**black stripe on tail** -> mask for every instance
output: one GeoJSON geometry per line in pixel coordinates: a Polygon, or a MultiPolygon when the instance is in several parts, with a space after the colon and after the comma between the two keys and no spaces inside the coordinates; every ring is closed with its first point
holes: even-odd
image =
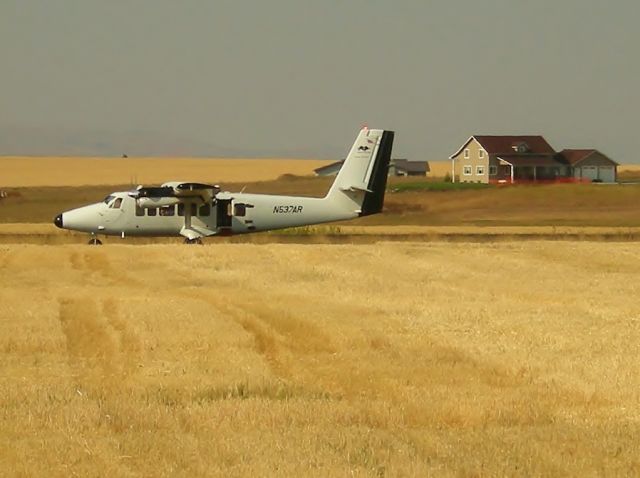
{"type": "Polygon", "coordinates": [[[374,163],[368,186],[368,190],[372,192],[366,192],[362,206],[360,216],[365,216],[379,213],[382,211],[390,161],[394,136],[394,132],[384,130],[374,163]]]}

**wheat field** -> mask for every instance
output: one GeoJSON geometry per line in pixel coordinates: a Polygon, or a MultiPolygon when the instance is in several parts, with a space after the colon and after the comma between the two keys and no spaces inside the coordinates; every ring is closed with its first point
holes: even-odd
{"type": "Polygon", "coordinates": [[[429,161],[430,172],[427,176],[437,178],[444,178],[447,174],[451,174],[452,169],[450,160],[444,160],[440,161],[429,161]]]}
{"type": "Polygon", "coordinates": [[[607,476],[640,474],[640,328],[640,244],[513,242],[496,244],[382,243],[367,245],[279,245],[225,244],[197,247],[166,245],[50,246],[0,245],[0,475],[11,476],[490,476],[520,475],[607,476]]]}
{"type": "Polygon", "coordinates": [[[221,182],[247,182],[273,180],[284,174],[305,175],[312,175],[314,169],[331,163],[325,160],[268,159],[180,158],[118,158],[48,157],[0,157],[0,187],[69,186],[139,184],[158,184],[168,181],[191,181],[217,184],[221,182]]]}
{"type": "Polygon", "coordinates": [[[629,172],[640,172],[640,164],[620,164],[618,168],[618,172],[622,173],[629,172]]]}

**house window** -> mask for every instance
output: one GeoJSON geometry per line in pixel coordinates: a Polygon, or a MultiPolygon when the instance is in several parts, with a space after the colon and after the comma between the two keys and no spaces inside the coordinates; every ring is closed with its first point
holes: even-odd
{"type": "Polygon", "coordinates": [[[468,176],[472,175],[472,166],[468,165],[465,165],[463,168],[463,175],[468,176]]]}
{"type": "Polygon", "coordinates": [[[479,166],[476,166],[476,175],[478,175],[483,176],[485,173],[485,167],[481,165],[477,165],[479,166]]]}
{"type": "Polygon", "coordinates": [[[497,175],[497,166],[495,165],[490,165],[489,168],[489,175],[493,176],[497,175]]]}
{"type": "Polygon", "coordinates": [[[470,151],[469,149],[465,149],[464,152],[464,157],[465,159],[469,159],[470,155],[470,151]]]}
{"type": "Polygon", "coordinates": [[[478,153],[479,154],[479,158],[482,159],[485,157],[485,151],[482,149],[480,149],[478,153]]]}

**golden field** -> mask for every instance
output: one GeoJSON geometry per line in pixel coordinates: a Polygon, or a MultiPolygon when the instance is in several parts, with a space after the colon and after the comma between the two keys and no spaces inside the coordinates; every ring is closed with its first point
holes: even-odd
{"type": "Polygon", "coordinates": [[[52,186],[116,185],[127,184],[160,184],[167,181],[191,181],[209,183],[255,181],[273,180],[284,174],[311,175],[314,169],[331,162],[322,160],[262,159],[184,158],[116,158],[48,157],[0,157],[0,188],[17,187],[52,186]]]}
{"type": "Polygon", "coordinates": [[[102,247],[1,245],[0,254],[0,471],[8,476],[532,476],[627,476],[640,474],[640,310],[636,302],[640,286],[640,245],[633,243],[513,242],[496,244],[386,243],[359,246],[222,244],[200,247],[106,245],[102,247]]]}
{"type": "Polygon", "coordinates": [[[429,177],[440,178],[444,178],[447,174],[451,174],[451,161],[429,161],[430,172],[428,174],[429,177]]]}
{"type": "Polygon", "coordinates": [[[640,172],[640,164],[620,164],[618,168],[618,172],[622,173],[629,172],[640,172]]]}
{"type": "MultiPolygon", "coordinates": [[[[241,183],[273,180],[285,174],[302,176],[313,175],[313,169],[329,164],[332,160],[263,159],[221,158],[150,158],[66,157],[20,157],[0,156],[0,188],[6,188],[48,186],[56,187],[137,184],[159,184],[171,180],[217,183],[241,183]]],[[[429,161],[431,178],[442,178],[451,171],[451,164],[449,160],[429,161]]],[[[640,164],[623,164],[618,167],[618,172],[621,178],[633,178],[640,177],[640,164]]]]}

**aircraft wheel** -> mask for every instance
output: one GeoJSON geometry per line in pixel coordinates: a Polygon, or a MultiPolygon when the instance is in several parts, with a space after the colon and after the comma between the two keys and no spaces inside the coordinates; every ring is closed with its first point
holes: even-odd
{"type": "Polygon", "coordinates": [[[201,239],[202,238],[196,238],[192,239],[186,238],[184,241],[185,244],[195,244],[202,245],[203,243],[201,239]]]}
{"type": "Polygon", "coordinates": [[[93,239],[92,237],[88,243],[90,245],[102,245],[102,242],[97,238],[93,237],[93,239]]]}

